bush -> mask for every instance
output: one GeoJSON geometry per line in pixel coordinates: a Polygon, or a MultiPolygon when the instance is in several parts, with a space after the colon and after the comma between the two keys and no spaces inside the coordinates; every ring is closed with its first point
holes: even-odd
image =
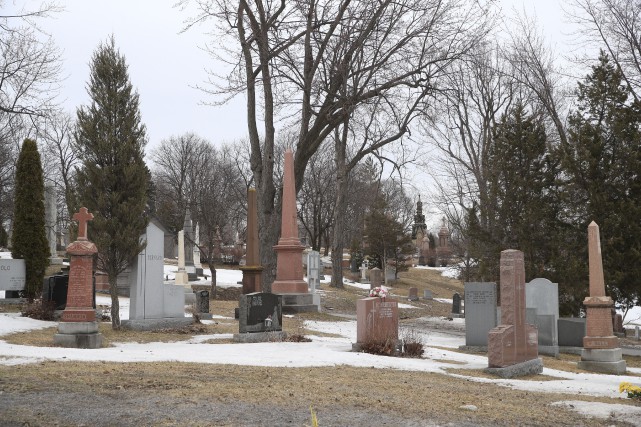
{"type": "Polygon", "coordinates": [[[397,340],[389,338],[385,339],[371,339],[361,344],[361,350],[364,352],[377,355],[394,356],[397,352],[397,340]]]}
{"type": "Polygon", "coordinates": [[[413,329],[411,329],[403,332],[402,342],[401,357],[407,357],[420,358],[424,353],[424,345],[422,341],[422,336],[413,329]]]}
{"type": "Polygon", "coordinates": [[[29,302],[23,307],[21,314],[24,317],[28,317],[33,319],[49,321],[54,321],[55,305],[55,301],[44,301],[41,299],[37,299],[29,302]]]}

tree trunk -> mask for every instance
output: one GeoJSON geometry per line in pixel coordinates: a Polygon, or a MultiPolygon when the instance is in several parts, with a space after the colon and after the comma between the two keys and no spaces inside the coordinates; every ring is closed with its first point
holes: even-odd
{"type": "Polygon", "coordinates": [[[277,256],[273,246],[277,244],[280,234],[281,222],[280,207],[276,207],[273,202],[265,201],[261,201],[260,190],[257,193],[259,200],[259,205],[262,209],[259,209],[258,216],[261,266],[263,266],[262,279],[262,292],[271,292],[271,286],[276,276],[276,266],[277,256]]]}
{"type": "Polygon", "coordinates": [[[110,272],[108,276],[111,300],[111,309],[112,329],[116,330],[120,329],[121,325],[120,317],[119,312],[119,300],[117,292],[117,274],[110,272]]]}
{"type": "Polygon", "coordinates": [[[347,207],[348,179],[347,172],[343,156],[343,165],[337,165],[336,191],[336,205],[334,215],[334,231],[332,249],[332,268],[333,272],[330,287],[343,288],[343,279],[342,266],[344,242],[343,243],[344,229],[344,223],[343,219],[346,213],[347,207]]]}
{"type": "Polygon", "coordinates": [[[211,292],[210,299],[214,299],[216,298],[217,290],[217,285],[216,280],[217,274],[216,270],[213,265],[213,260],[212,262],[208,262],[210,268],[211,274],[211,292]]]}

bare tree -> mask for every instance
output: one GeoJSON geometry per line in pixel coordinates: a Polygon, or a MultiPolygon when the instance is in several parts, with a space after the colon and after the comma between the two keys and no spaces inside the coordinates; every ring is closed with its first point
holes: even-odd
{"type": "Polygon", "coordinates": [[[197,199],[200,181],[207,171],[209,161],[208,156],[211,149],[211,143],[193,133],[189,133],[179,136],[174,136],[161,141],[160,145],[151,152],[150,157],[154,166],[152,170],[153,179],[156,187],[157,214],[170,230],[177,231],[182,229],[187,207],[193,212],[195,205],[199,203],[197,199]]]}
{"type": "MultiPolygon", "coordinates": [[[[460,0],[383,0],[378,2],[341,0],[282,1],[184,0],[180,4],[195,3],[200,13],[190,21],[189,25],[215,18],[217,41],[209,47],[235,68],[226,79],[217,79],[211,93],[228,97],[244,92],[247,98],[248,131],[251,148],[251,166],[258,191],[259,219],[262,260],[265,267],[264,288],[269,292],[275,271],[275,254],[271,249],[279,234],[279,206],[274,203],[277,191],[274,181],[274,146],[277,120],[281,119],[297,131],[295,162],[295,177],[297,190],[301,188],[308,162],[324,140],[340,128],[348,126],[349,119],[357,108],[382,99],[388,100],[392,106],[392,94],[412,93],[408,106],[417,101],[416,93],[429,93],[437,76],[454,57],[472,46],[472,41],[485,31],[487,8],[479,2],[470,3],[460,0]],[[240,54],[226,42],[232,37],[240,46],[240,54]]],[[[410,122],[404,113],[399,116],[400,122],[410,122]]]]}
{"type": "MultiPolygon", "coordinates": [[[[623,74],[624,79],[634,98],[638,101],[641,97],[641,3],[634,0],[573,0],[571,4],[575,7],[569,12],[571,19],[580,26],[578,34],[584,46],[603,46],[618,68],[623,74]]],[[[590,60],[594,59],[596,52],[590,52],[590,60]]]]}

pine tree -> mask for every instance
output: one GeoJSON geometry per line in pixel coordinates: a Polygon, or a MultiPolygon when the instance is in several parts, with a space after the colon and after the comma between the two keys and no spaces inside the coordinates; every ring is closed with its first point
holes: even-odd
{"type": "MultiPolygon", "coordinates": [[[[600,226],[605,281],[610,294],[617,303],[627,308],[639,302],[640,290],[638,279],[641,273],[641,179],[641,105],[630,97],[630,92],[623,82],[621,72],[612,64],[605,53],[601,52],[597,65],[592,67],[592,71],[577,88],[578,109],[570,115],[568,147],[564,147],[563,165],[569,177],[566,194],[572,208],[568,213],[566,221],[573,230],[571,241],[575,246],[575,254],[582,254],[584,264],[587,259],[587,226],[594,219],[600,226]]],[[[583,268],[584,275],[578,278],[587,290],[587,269],[583,268]]]]}
{"type": "Polygon", "coordinates": [[[17,259],[24,259],[26,268],[26,280],[24,292],[24,296],[31,301],[42,294],[42,285],[46,267],[48,266],[49,248],[46,235],[45,223],[44,186],[43,172],[36,142],[27,138],[22,146],[16,167],[16,178],[14,218],[12,241],[12,258],[17,259]]]}
{"type": "Polygon", "coordinates": [[[139,97],[129,80],[128,71],[124,56],[117,51],[113,37],[107,42],[100,45],[92,57],[88,90],[92,104],[78,108],[75,141],[80,150],[82,167],[78,174],[79,202],[94,214],[94,220],[89,223],[89,239],[95,243],[98,249],[98,268],[107,273],[110,286],[112,327],[116,329],[120,327],[119,308],[117,290],[117,276],[122,273],[144,247],[139,238],[144,232],[148,221],[145,212],[150,176],[143,159],[146,134],[139,110],[139,97]]]}
{"type": "Polygon", "coordinates": [[[478,209],[476,205],[468,212],[466,236],[468,240],[470,255],[478,261],[478,275],[480,280],[498,280],[500,251],[507,249],[517,249],[524,252],[526,277],[535,277],[544,273],[551,265],[554,248],[554,236],[556,232],[558,203],[557,177],[559,170],[557,158],[549,149],[544,124],[539,115],[528,113],[522,104],[517,103],[512,109],[505,113],[493,130],[487,165],[489,172],[487,200],[491,206],[483,206],[487,216],[487,224],[482,224],[478,218],[478,209]]]}

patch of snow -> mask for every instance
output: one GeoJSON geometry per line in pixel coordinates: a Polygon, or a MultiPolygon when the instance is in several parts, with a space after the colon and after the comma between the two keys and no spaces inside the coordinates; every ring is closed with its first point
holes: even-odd
{"type": "Polygon", "coordinates": [[[583,401],[558,401],[551,404],[553,406],[558,406],[566,408],[582,414],[601,419],[608,420],[614,419],[627,422],[635,426],[641,426],[641,407],[629,405],[619,404],[598,403],[583,401]]]}

